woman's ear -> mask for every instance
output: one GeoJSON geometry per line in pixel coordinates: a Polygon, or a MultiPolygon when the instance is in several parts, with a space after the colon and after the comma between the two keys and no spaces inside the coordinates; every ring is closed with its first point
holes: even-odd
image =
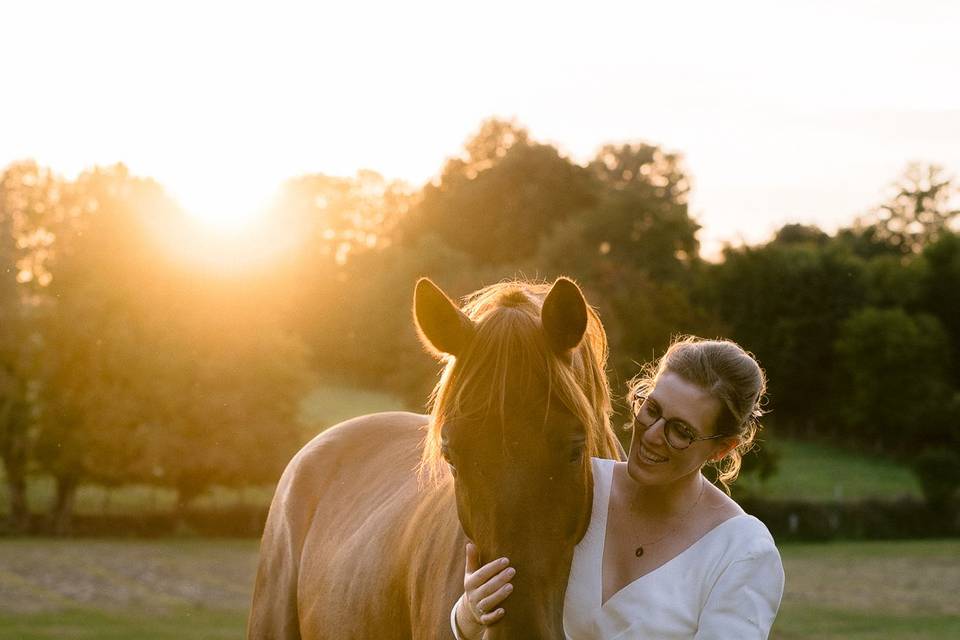
{"type": "Polygon", "coordinates": [[[719,462],[724,458],[734,449],[740,444],[740,439],[736,437],[719,439],[715,449],[709,460],[712,462],[719,462]]]}

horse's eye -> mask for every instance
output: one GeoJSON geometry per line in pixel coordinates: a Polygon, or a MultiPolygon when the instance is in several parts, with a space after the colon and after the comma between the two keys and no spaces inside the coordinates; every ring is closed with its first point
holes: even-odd
{"type": "Polygon", "coordinates": [[[582,461],[583,456],[585,447],[583,444],[579,444],[571,451],[570,460],[571,463],[578,463],[582,461]]]}
{"type": "Polygon", "coordinates": [[[451,456],[449,448],[447,444],[441,444],[441,452],[442,456],[447,463],[450,470],[453,475],[456,476],[456,467],[452,464],[451,460],[451,456]]]}

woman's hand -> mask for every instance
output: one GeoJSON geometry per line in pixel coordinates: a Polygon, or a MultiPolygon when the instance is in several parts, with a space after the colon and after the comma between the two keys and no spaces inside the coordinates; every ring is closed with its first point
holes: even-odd
{"type": "Polygon", "coordinates": [[[510,582],[516,572],[509,564],[508,558],[500,558],[480,567],[477,549],[471,542],[466,544],[466,562],[464,582],[464,596],[457,614],[457,620],[461,627],[468,635],[473,636],[479,626],[489,626],[499,621],[505,614],[504,608],[498,606],[512,593],[513,586],[510,582]]]}

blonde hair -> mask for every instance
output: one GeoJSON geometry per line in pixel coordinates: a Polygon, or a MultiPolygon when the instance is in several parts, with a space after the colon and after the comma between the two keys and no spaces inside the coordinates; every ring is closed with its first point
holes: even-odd
{"type": "Polygon", "coordinates": [[[712,463],[717,469],[720,483],[729,494],[729,484],[737,479],[742,463],[742,456],[753,448],[756,435],[760,427],[759,418],[765,413],[763,409],[767,382],[765,374],[754,356],[732,341],[723,339],[710,340],[692,336],[682,336],[674,340],[659,361],[646,364],[629,384],[629,393],[645,395],[651,391],[660,377],[665,373],[670,372],[699,387],[720,401],[724,408],[717,420],[714,434],[739,438],[739,443],[719,461],[712,463]]]}
{"type": "Polygon", "coordinates": [[[475,338],[459,357],[444,355],[445,365],[439,381],[431,395],[430,418],[419,468],[421,479],[440,482],[445,466],[441,453],[440,430],[447,416],[477,411],[496,411],[505,420],[508,386],[507,373],[526,381],[541,380],[546,383],[548,405],[554,396],[584,424],[586,454],[595,457],[620,459],[620,447],[610,423],[612,411],[609,385],[605,372],[608,348],[605,332],[596,311],[587,306],[588,323],[583,339],[567,358],[557,355],[548,344],[540,323],[540,311],[551,284],[518,281],[506,281],[486,287],[466,297],[462,312],[476,324],[475,338]]]}

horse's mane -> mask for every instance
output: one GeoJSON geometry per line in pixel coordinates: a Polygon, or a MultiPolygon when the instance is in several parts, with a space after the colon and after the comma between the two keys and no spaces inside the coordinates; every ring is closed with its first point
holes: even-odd
{"type": "Polygon", "coordinates": [[[525,381],[525,386],[539,380],[546,384],[548,402],[554,396],[586,426],[586,454],[595,457],[619,459],[621,449],[610,426],[611,406],[609,385],[605,372],[608,348],[605,332],[596,311],[588,307],[588,322],[584,338],[568,359],[558,356],[549,346],[541,328],[540,311],[551,284],[507,280],[484,288],[466,297],[462,310],[476,325],[475,337],[461,357],[446,356],[443,372],[431,396],[429,422],[419,469],[421,480],[439,482],[445,475],[445,464],[441,453],[440,430],[447,416],[467,413],[496,411],[502,419],[507,418],[508,370],[511,382],[525,381]]]}

